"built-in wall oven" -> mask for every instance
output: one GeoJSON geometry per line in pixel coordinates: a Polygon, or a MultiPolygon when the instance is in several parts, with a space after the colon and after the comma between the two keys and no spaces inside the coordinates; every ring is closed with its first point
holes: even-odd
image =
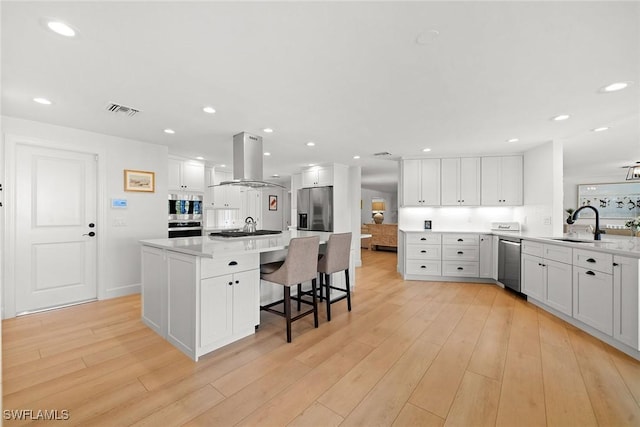
{"type": "Polygon", "coordinates": [[[168,238],[186,237],[201,236],[203,228],[202,225],[202,216],[203,198],[201,195],[169,194],[168,201],[168,238]]]}

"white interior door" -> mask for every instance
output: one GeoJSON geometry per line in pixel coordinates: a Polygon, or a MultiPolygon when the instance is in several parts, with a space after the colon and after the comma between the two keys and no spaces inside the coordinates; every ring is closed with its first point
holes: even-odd
{"type": "Polygon", "coordinates": [[[93,299],[97,297],[96,262],[97,237],[88,234],[98,232],[96,224],[96,192],[97,188],[96,167],[96,156],[89,154],[17,144],[16,149],[16,259],[15,288],[16,313],[58,306],[93,299]]]}

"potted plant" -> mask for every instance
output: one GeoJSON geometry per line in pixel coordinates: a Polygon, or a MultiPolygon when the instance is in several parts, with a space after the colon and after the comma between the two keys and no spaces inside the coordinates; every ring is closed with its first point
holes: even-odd
{"type": "Polygon", "coordinates": [[[566,218],[565,217],[565,222],[563,226],[563,231],[564,233],[568,233],[569,231],[570,225],[566,223],[566,220],[572,216],[575,210],[576,209],[570,208],[564,210],[568,214],[566,218]]]}
{"type": "Polygon", "coordinates": [[[630,228],[632,237],[636,237],[638,232],[638,230],[640,227],[640,216],[637,217],[632,219],[631,219],[625,223],[625,226],[630,228]]]}

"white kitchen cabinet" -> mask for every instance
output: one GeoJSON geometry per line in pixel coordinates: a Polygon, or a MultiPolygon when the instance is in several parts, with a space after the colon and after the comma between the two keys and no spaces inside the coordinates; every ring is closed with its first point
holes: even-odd
{"type": "Polygon", "coordinates": [[[481,180],[480,165],[480,158],[449,158],[445,159],[441,159],[441,204],[444,206],[475,206],[480,205],[480,184],[481,180]]]}
{"type": "Polygon", "coordinates": [[[578,320],[608,335],[613,335],[613,278],[611,274],[604,273],[596,270],[579,267],[574,265],[573,272],[573,317],[578,320]]]}
{"type": "Polygon", "coordinates": [[[331,186],[334,184],[333,175],[333,167],[318,167],[316,166],[302,171],[302,187],[305,188],[321,186],[331,186]]]}
{"type": "Polygon", "coordinates": [[[481,204],[484,206],[517,206],[523,204],[523,160],[522,156],[504,156],[500,157],[481,157],[481,204]]]}
{"type": "Polygon", "coordinates": [[[547,259],[543,262],[546,275],[545,291],[546,291],[544,302],[548,305],[567,315],[572,316],[572,265],[559,262],[547,259]]]}
{"type": "Polygon", "coordinates": [[[204,164],[194,161],[169,158],[168,173],[168,190],[180,191],[205,192],[205,168],[204,164]]]}
{"type": "Polygon", "coordinates": [[[259,282],[259,269],[245,271],[202,279],[201,284],[200,307],[201,315],[199,345],[205,351],[232,336],[254,328],[256,323],[255,307],[257,289],[255,284],[259,282]]]}
{"type": "Polygon", "coordinates": [[[479,246],[480,236],[476,234],[459,234],[447,233],[443,235],[442,244],[442,273],[445,276],[460,277],[479,277],[479,246]]]}
{"type": "Polygon", "coordinates": [[[631,258],[615,255],[613,258],[613,298],[614,326],[613,334],[614,338],[637,350],[640,349],[639,328],[639,260],[636,258],[631,258]]]}
{"type": "Polygon", "coordinates": [[[402,171],[401,175],[402,193],[402,206],[436,206],[440,205],[441,181],[440,159],[407,159],[402,161],[402,171]]]}
{"type": "Polygon", "coordinates": [[[213,195],[212,207],[222,209],[240,209],[241,205],[241,186],[230,185],[218,186],[222,182],[232,180],[232,172],[214,171],[214,180],[213,195]]]}
{"type": "Polygon", "coordinates": [[[545,300],[545,291],[546,273],[543,264],[543,260],[542,258],[527,254],[521,254],[521,263],[522,293],[530,297],[542,302],[545,300]]]}
{"type": "Polygon", "coordinates": [[[493,236],[491,235],[480,235],[479,250],[479,276],[482,278],[493,278],[495,270],[497,269],[497,253],[494,253],[493,236]]]}
{"type": "Polygon", "coordinates": [[[426,232],[410,232],[404,234],[405,238],[403,239],[405,259],[405,266],[404,271],[405,275],[424,276],[440,276],[442,273],[441,269],[442,249],[441,240],[442,242],[442,235],[438,233],[426,232]]]}
{"type": "Polygon", "coordinates": [[[569,316],[572,316],[572,249],[564,246],[542,244],[535,242],[524,241],[521,261],[522,293],[551,307],[569,316]],[[531,253],[544,254],[544,256],[531,255],[531,253]]]}

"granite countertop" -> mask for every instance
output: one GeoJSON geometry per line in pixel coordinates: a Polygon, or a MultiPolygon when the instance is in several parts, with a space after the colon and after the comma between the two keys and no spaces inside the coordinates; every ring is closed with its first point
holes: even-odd
{"type": "Polygon", "coordinates": [[[594,240],[593,234],[583,233],[567,233],[557,236],[541,236],[524,231],[506,231],[484,230],[436,230],[402,229],[403,232],[422,232],[445,233],[468,234],[489,234],[493,235],[517,238],[549,244],[571,247],[577,249],[595,250],[602,252],[633,257],[640,258],[640,238],[628,236],[601,234],[602,240],[598,241],[594,240]],[[558,240],[556,239],[565,239],[576,240],[577,242],[558,240]]]}
{"type": "Polygon", "coordinates": [[[325,243],[332,233],[296,230],[291,230],[275,235],[254,236],[227,238],[210,236],[196,237],[153,239],[139,241],[142,245],[160,248],[195,256],[210,258],[214,258],[218,256],[235,255],[276,251],[288,248],[289,242],[292,238],[299,237],[320,236],[320,243],[325,243]]]}

